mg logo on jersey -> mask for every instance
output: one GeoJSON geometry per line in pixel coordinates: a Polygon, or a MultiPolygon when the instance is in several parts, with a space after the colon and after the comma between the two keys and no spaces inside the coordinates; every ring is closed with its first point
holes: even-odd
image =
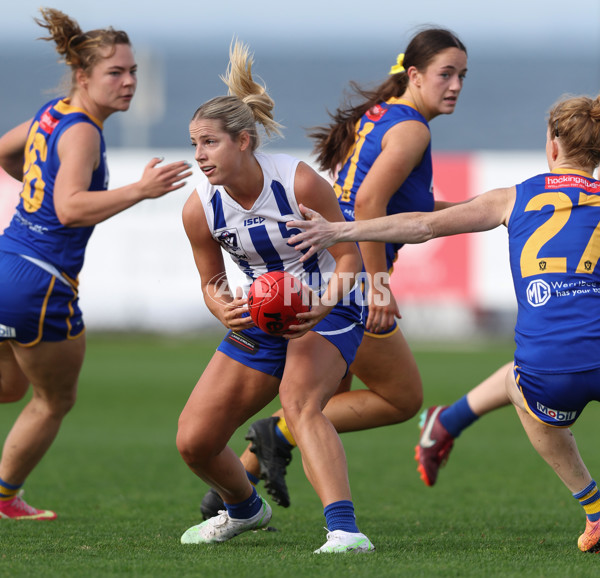
{"type": "Polygon", "coordinates": [[[577,416],[577,411],[562,411],[549,408],[538,402],[536,402],[537,410],[546,415],[556,421],[562,422],[571,421],[575,420],[577,416]]]}
{"type": "Polygon", "coordinates": [[[530,282],[526,291],[527,300],[531,306],[537,307],[545,305],[551,297],[551,290],[549,285],[544,280],[538,279],[530,282]]]}

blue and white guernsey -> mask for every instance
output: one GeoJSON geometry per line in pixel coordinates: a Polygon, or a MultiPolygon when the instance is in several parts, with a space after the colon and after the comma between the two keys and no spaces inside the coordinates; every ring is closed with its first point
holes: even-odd
{"type": "Polygon", "coordinates": [[[214,186],[206,179],[200,182],[196,189],[203,205],[211,235],[232,258],[247,278],[243,291],[247,292],[254,279],[268,271],[283,270],[296,276],[321,295],[336,265],[334,258],[326,249],[304,262],[300,262],[301,253],[287,243],[288,239],[300,230],[286,228],[286,222],[303,219],[294,192],[294,179],[299,160],[284,154],[271,154],[255,153],[256,158],[262,169],[264,177],[264,187],[251,209],[245,209],[228,194],[222,186],[214,186]]]}

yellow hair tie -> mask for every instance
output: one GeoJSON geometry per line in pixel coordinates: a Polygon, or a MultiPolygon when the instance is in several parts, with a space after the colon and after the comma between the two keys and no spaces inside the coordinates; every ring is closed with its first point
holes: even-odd
{"type": "Polygon", "coordinates": [[[403,65],[405,53],[400,53],[397,57],[397,63],[393,66],[391,67],[389,75],[390,74],[397,74],[405,71],[405,69],[403,65]]]}

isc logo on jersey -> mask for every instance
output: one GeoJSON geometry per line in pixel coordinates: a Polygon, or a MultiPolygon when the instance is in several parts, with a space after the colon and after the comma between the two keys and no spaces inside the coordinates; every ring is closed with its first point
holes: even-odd
{"type": "Polygon", "coordinates": [[[265,220],[265,218],[263,217],[256,217],[252,218],[246,219],[244,221],[244,226],[249,227],[256,225],[262,224],[265,220]]]}
{"type": "Polygon", "coordinates": [[[545,305],[551,297],[551,288],[543,279],[537,279],[530,282],[526,291],[527,299],[531,306],[537,307],[545,305]]]}

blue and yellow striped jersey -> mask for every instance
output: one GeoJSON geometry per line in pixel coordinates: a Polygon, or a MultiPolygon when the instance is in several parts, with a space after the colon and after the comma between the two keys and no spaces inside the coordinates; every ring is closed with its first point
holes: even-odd
{"type": "MultiPolygon", "coordinates": [[[[382,139],[388,130],[399,123],[411,120],[421,122],[429,128],[427,121],[408,101],[395,97],[370,109],[357,123],[355,142],[341,168],[337,176],[334,188],[346,220],[354,220],[354,206],[357,193],[365,177],[382,150],[382,139]]],[[[429,212],[434,209],[432,156],[430,142],[421,161],[392,196],[387,207],[387,215],[417,211],[429,212]]],[[[386,252],[389,268],[391,266],[401,245],[386,243],[386,252]]]]}
{"type": "Polygon", "coordinates": [[[24,178],[18,206],[11,222],[0,238],[0,250],[32,257],[50,263],[74,283],[82,267],[86,247],[94,227],[66,227],[59,222],[54,205],[54,183],[60,167],[58,152],[58,142],[65,130],[77,123],[86,122],[97,128],[101,141],[101,153],[98,167],[93,173],[88,190],[106,190],[108,186],[105,143],[102,133],[102,123],[83,110],[70,105],[68,99],[57,98],[44,105],[37,113],[30,127],[24,155],[24,178]]]}
{"type": "Polygon", "coordinates": [[[518,307],[518,314],[515,332],[516,350],[515,359],[518,366],[541,373],[568,373],[600,368],[600,324],[597,319],[600,308],[600,268],[597,263],[600,256],[600,182],[584,172],[558,170],[528,179],[516,187],[516,201],[508,223],[510,262],[518,307]]]}

